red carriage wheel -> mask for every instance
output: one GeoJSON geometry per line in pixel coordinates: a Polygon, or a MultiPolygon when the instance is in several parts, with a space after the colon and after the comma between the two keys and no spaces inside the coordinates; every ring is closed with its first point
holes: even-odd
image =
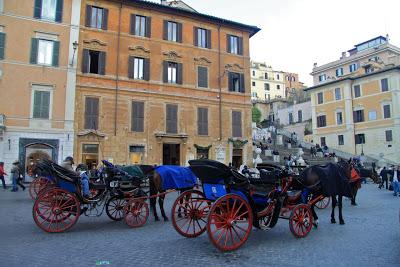
{"type": "Polygon", "coordinates": [[[57,188],[51,188],[40,193],[35,201],[32,212],[34,220],[38,227],[47,232],[53,233],[66,231],[74,225],[80,216],[80,204],[77,198],[71,193],[65,190],[57,188]]]}
{"type": "Polygon", "coordinates": [[[132,199],[128,201],[124,208],[124,219],[127,225],[130,227],[134,228],[143,226],[146,222],[149,216],[149,208],[147,203],[142,199],[138,199],[132,198],[132,199]]]}
{"type": "Polygon", "coordinates": [[[223,251],[229,251],[237,249],[246,242],[252,229],[253,220],[253,216],[251,208],[247,201],[239,195],[233,194],[227,194],[216,201],[212,206],[208,217],[207,230],[209,236],[214,246],[223,251]]]}
{"type": "Polygon", "coordinates": [[[123,219],[124,217],[124,210],[123,210],[127,202],[126,198],[119,196],[113,196],[107,201],[106,206],[106,212],[109,218],[115,221],[119,221],[123,219]]]}
{"type": "Polygon", "coordinates": [[[328,197],[326,197],[324,198],[315,204],[315,206],[319,209],[324,209],[328,207],[330,203],[330,198],[328,197]]]}
{"type": "Polygon", "coordinates": [[[30,184],[29,187],[29,191],[30,197],[34,200],[36,199],[40,191],[47,187],[48,185],[52,185],[54,183],[50,179],[42,177],[37,177],[39,178],[35,178],[30,184]]]}
{"type": "Polygon", "coordinates": [[[183,193],[176,199],[172,207],[172,222],[173,226],[178,233],[185,237],[189,238],[193,238],[199,236],[206,231],[207,223],[207,218],[210,208],[210,202],[206,200],[203,192],[196,190],[191,190],[183,193]]]}
{"type": "Polygon", "coordinates": [[[312,225],[313,219],[311,210],[309,206],[305,204],[300,204],[296,206],[295,206],[292,211],[289,220],[289,226],[291,231],[293,235],[299,238],[302,238],[308,235],[312,228],[312,225]]]}

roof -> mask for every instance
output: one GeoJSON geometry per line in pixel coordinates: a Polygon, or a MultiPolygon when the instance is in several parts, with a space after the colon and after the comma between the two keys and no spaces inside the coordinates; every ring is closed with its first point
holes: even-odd
{"type": "Polygon", "coordinates": [[[385,40],[386,42],[387,40],[387,38],[382,36],[378,36],[378,37],[373,38],[369,40],[363,42],[355,45],[355,47],[359,46],[372,41],[377,39],[381,39],[381,38],[385,40]]]}
{"type": "Polygon", "coordinates": [[[397,66],[386,68],[374,72],[361,75],[353,77],[346,77],[341,79],[333,80],[333,81],[320,84],[310,87],[303,89],[305,91],[309,91],[317,89],[325,86],[330,85],[347,80],[353,81],[359,79],[366,77],[367,77],[382,73],[389,71],[396,70],[400,70],[400,65],[397,65],[397,66]]]}
{"type": "Polygon", "coordinates": [[[120,1],[134,5],[142,7],[146,7],[152,9],[158,10],[169,13],[179,15],[184,15],[189,16],[194,18],[198,18],[210,21],[217,24],[222,24],[233,27],[242,29],[249,32],[251,37],[261,30],[261,29],[256,26],[249,25],[229,20],[209,15],[193,11],[186,9],[175,7],[170,6],[145,0],[120,0],[120,1]]]}

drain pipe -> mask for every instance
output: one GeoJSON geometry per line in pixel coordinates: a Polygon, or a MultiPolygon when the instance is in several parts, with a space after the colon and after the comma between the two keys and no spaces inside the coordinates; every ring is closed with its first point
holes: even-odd
{"type": "Polygon", "coordinates": [[[119,65],[120,47],[121,27],[121,19],[122,7],[122,3],[120,3],[119,10],[119,16],[118,31],[117,44],[116,67],[116,81],[115,90],[116,90],[115,94],[114,117],[114,136],[118,135],[117,134],[117,125],[118,107],[118,103],[119,83],[119,65]]]}
{"type": "Polygon", "coordinates": [[[218,74],[219,92],[219,141],[223,142],[222,141],[222,86],[221,67],[221,46],[220,33],[221,25],[218,25],[218,74]]]}

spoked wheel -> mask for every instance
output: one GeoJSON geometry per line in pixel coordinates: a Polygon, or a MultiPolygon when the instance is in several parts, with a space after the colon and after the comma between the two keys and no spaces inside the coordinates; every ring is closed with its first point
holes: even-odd
{"type": "Polygon", "coordinates": [[[172,208],[172,220],[173,226],[178,233],[185,237],[192,238],[199,236],[206,231],[207,223],[207,217],[210,210],[211,203],[207,200],[206,200],[203,192],[196,190],[191,190],[185,192],[178,197],[175,201],[172,208]]]}
{"type": "Polygon", "coordinates": [[[30,183],[29,187],[29,191],[30,197],[34,200],[36,199],[40,191],[47,187],[48,185],[52,185],[54,183],[50,179],[42,177],[37,177],[30,183]]]}
{"type": "Polygon", "coordinates": [[[330,198],[328,197],[326,197],[324,198],[315,204],[315,206],[319,209],[324,209],[328,207],[330,203],[330,198]]]}
{"type": "Polygon", "coordinates": [[[57,188],[52,188],[41,192],[38,196],[34,204],[32,212],[34,220],[38,227],[47,232],[53,233],[66,231],[74,225],[80,216],[80,204],[77,198],[71,193],[65,190],[57,188]]]}
{"type": "Polygon", "coordinates": [[[122,196],[113,196],[107,201],[106,206],[106,212],[109,218],[115,221],[121,221],[124,217],[124,210],[123,210],[127,202],[127,199],[122,196]]]}
{"type": "Polygon", "coordinates": [[[209,236],[214,246],[223,251],[229,251],[237,249],[246,242],[252,229],[253,217],[252,211],[250,206],[246,200],[240,196],[235,194],[227,194],[216,201],[212,206],[208,217],[207,230],[209,236]]]}
{"type": "Polygon", "coordinates": [[[293,235],[299,238],[302,238],[308,235],[312,228],[312,223],[313,221],[312,214],[311,210],[308,205],[304,204],[300,204],[296,206],[295,206],[291,213],[289,220],[289,226],[291,231],[293,235]]]}
{"type": "Polygon", "coordinates": [[[147,203],[143,199],[139,199],[131,198],[127,203],[124,208],[124,219],[127,225],[130,227],[134,228],[143,226],[146,222],[149,216],[149,208],[147,203]]]}

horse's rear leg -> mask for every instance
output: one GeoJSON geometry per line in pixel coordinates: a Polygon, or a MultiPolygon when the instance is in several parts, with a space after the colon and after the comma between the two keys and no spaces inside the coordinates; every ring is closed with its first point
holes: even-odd
{"type": "Polygon", "coordinates": [[[150,198],[150,207],[153,211],[153,216],[154,214],[155,221],[159,221],[159,219],[156,209],[156,198],[150,198]]]}
{"type": "Polygon", "coordinates": [[[335,216],[335,208],[337,203],[336,196],[332,196],[332,206],[331,219],[331,223],[336,223],[335,216]]]}
{"type": "Polygon", "coordinates": [[[311,208],[313,219],[313,225],[315,228],[319,228],[318,227],[319,222],[318,217],[315,211],[314,205],[312,205],[311,208]]]}
{"type": "Polygon", "coordinates": [[[353,185],[352,186],[352,192],[351,205],[356,206],[357,206],[356,200],[356,196],[358,191],[358,188],[356,184],[355,184],[353,185]]]}
{"type": "Polygon", "coordinates": [[[344,225],[345,224],[342,214],[342,196],[338,196],[338,200],[339,212],[339,221],[341,225],[344,225]]]}
{"type": "Polygon", "coordinates": [[[164,221],[168,221],[168,218],[165,213],[164,208],[164,201],[165,195],[161,196],[159,198],[159,204],[162,216],[164,219],[164,221]]]}

